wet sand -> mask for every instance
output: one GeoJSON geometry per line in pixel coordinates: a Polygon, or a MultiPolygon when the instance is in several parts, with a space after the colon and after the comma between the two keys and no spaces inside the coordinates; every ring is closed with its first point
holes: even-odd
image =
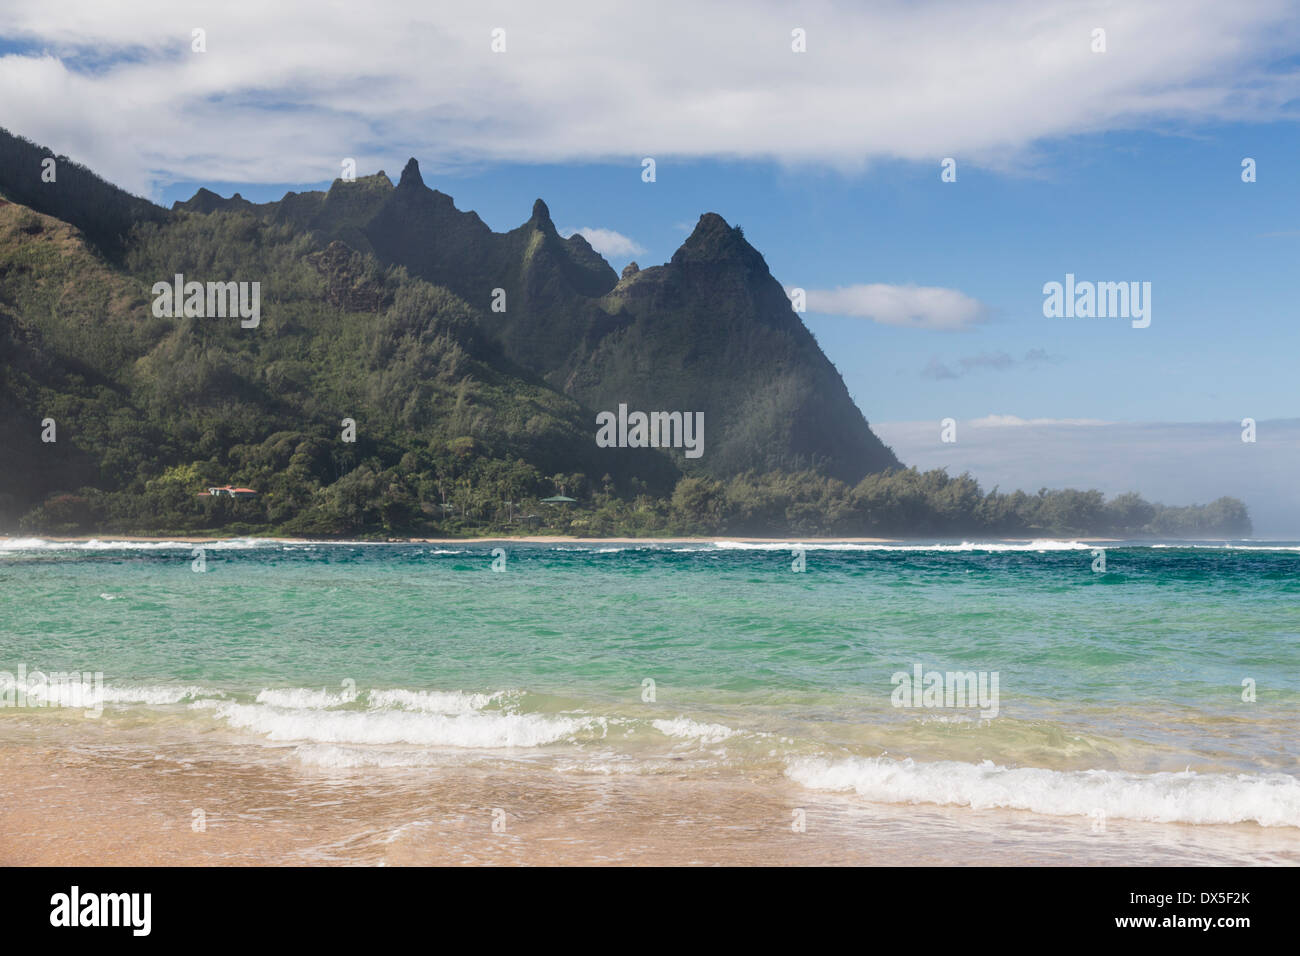
{"type": "Polygon", "coordinates": [[[641,775],[588,775],[558,772],[524,760],[458,761],[435,768],[320,769],[293,760],[291,748],[195,738],[179,733],[107,734],[89,722],[35,731],[30,721],[0,719],[0,865],[1118,865],[1135,864],[1180,865],[1300,864],[1300,836],[1290,828],[1167,825],[1111,819],[1101,831],[1088,819],[939,806],[870,804],[854,797],[805,791],[780,775],[719,772],[641,775]],[[801,811],[807,829],[795,831],[796,811],[801,811]]]}

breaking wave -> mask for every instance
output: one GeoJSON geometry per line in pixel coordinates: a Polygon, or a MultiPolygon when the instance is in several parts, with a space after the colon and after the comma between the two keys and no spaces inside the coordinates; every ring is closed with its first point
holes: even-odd
{"type": "Polygon", "coordinates": [[[1092,816],[1100,812],[1110,817],[1161,823],[1228,824],[1251,822],[1264,826],[1300,827],[1300,779],[1284,774],[1232,774],[1184,772],[1136,773],[1106,770],[1060,771],[1037,768],[1006,768],[987,761],[977,764],[953,761],[918,762],[883,757],[842,759],[804,758],[791,761],[786,771],[792,781],[814,790],[852,791],[869,800],[886,803],[954,805],[980,809],[1014,809],[1055,816],[1092,816]]]}

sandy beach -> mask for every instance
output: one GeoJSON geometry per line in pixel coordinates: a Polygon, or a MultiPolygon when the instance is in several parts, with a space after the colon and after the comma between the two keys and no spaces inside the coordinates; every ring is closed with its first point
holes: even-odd
{"type": "Polygon", "coordinates": [[[1252,826],[1170,826],[1115,819],[1099,832],[1087,818],[1047,818],[1031,813],[951,807],[866,804],[849,796],[807,793],[777,774],[560,775],[519,762],[512,766],[452,765],[438,769],[330,770],[297,764],[289,747],[267,748],[256,761],[178,737],[103,740],[97,727],[79,725],[58,741],[8,743],[25,734],[12,725],[5,727],[0,797],[0,865],[960,865],[1167,865],[1300,864],[1300,833],[1252,826]]]}

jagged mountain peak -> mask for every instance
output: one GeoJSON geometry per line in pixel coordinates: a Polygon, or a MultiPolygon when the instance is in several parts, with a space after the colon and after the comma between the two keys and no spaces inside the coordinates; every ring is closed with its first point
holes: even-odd
{"type": "MultiPolygon", "coordinates": [[[[358,176],[351,180],[336,177],[326,194],[336,196],[340,191],[355,192],[369,190],[377,192],[381,194],[391,192],[394,188],[392,181],[382,169],[373,175],[358,176]]],[[[318,193],[310,192],[301,194],[290,192],[286,196],[301,195],[321,195],[318,193]]]]}
{"type": "Polygon", "coordinates": [[[172,210],[187,209],[203,212],[209,212],[225,202],[217,193],[201,186],[190,199],[185,201],[176,200],[172,206],[172,210]]]}
{"type": "Polygon", "coordinates": [[[714,260],[742,260],[750,264],[761,264],[766,268],[761,256],[744,238],[743,230],[738,226],[730,226],[721,215],[711,212],[702,214],[693,232],[674,254],[671,261],[675,264],[714,260]]]}
{"type": "Polygon", "coordinates": [[[239,208],[247,208],[253,205],[236,192],[228,199],[205,187],[200,187],[188,201],[175,201],[172,206],[173,211],[181,210],[204,213],[239,208]]]}
{"type": "Polygon", "coordinates": [[[551,218],[548,205],[539,197],[534,203],[528,225],[544,233],[551,234],[557,234],[555,226],[551,218]]]}
{"type": "Polygon", "coordinates": [[[399,189],[404,187],[409,188],[424,186],[424,182],[420,172],[418,161],[414,157],[410,157],[402,171],[398,185],[399,189]]]}

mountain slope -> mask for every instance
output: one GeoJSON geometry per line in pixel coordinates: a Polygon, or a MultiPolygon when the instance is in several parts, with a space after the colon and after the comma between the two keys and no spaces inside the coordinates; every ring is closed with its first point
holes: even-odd
{"type": "MultiPolygon", "coordinates": [[[[848,482],[900,464],[872,432],[837,373],[799,319],[760,254],[716,214],[708,214],[670,262],[621,280],[581,236],[560,237],[544,202],[537,200],[529,220],[509,233],[493,233],[475,213],[458,211],[450,197],[425,185],[413,158],[394,187],[384,174],[336,183],[325,193],[293,194],[256,208],[262,216],[345,242],[453,291],[479,310],[486,330],[511,360],[533,371],[592,410],[634,409],[705,413],[706,451],[699,460],[676,459],[685,470],[726,478],[750,470],[810,468],[848,482]],[[491,308],[498,288],[504,292],[504,312],[491,308]]],[[[210,198],[197,195],[178,209],[210,209],[210,198]]]]}
{"type": "Polygon", "coordinates": [[[9,524],[44,501],[45,511],[32,518],[47,531],[109,526],[122,530],[197,530],[238,521],[305,534],[446,527],[444,502],[452,502],[452,514],[500,506],[503,500],[554,493],[553,475],[583,475],[667,494],[677,477],[670,460],[649,450],[612,453],[593,445],[588,412],[503,356],[468,305],[451,293],[334,242],[322,248],[312,237],[233,209],[202,215],[182,212],[135,230],[122,266],[101,259],[71,225],[4,201],[0,207],[0,440],[8,452],[0,477],[0,521],[9,524]],[[259,281],[263,290],[263,317],[256,329],[243,329],[237,318],[157,318],[152,311],[151,285],[176,273],[200,279],[259,281]],[[231,481],[263,492],[256,502],[214,505],[194,498],[200,488],[231,481]],[[342,419],[356,420],[356,442],[342,441],[342,419]],[[42,421],[55,421],[56,442],[41,442],[42,421]]]}
{"type": "Polygon", "coordinates": [[[793,310],[780,284],[772,277],[762,256],[718,215],[703,215],[692,234],[666,265],[631,273],[598,303],[602,311],[588,337],[589,351],[577,358],[565,389],[589,405],[624,397],[631,407],[708,408],[711,438],[709,470],[721,476],[756,471],[812,469],[848,482],[899,464],[871,431],[838,374],[793,310]]]}
{"type": "Polygon", "coordinates": [[[132,229],[139,223],[165,221],[167,214],[161,207],[109,184],[86,168],[65,157],[0,128],[0,192],[10,200],[62,220],[76,227],[101,253],[113,257],[122,254],[132,229]]]}

